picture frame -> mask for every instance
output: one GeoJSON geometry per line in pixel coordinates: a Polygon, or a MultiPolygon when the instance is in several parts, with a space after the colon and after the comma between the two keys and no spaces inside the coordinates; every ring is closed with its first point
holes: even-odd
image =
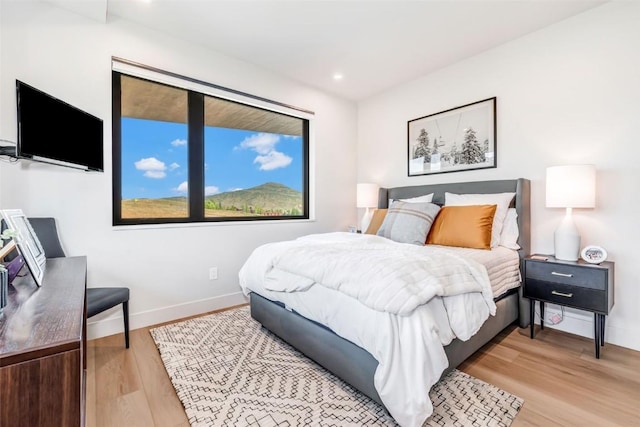
{"type": "Polygon", "coordinates": [[[497,167],[496,97],[493,97],[408,121],[407,129],[408,141],[408,176],[417,176],[440,173],[456,172],[497,167]]]}
{"type": "Polygon", "coordinates": [[[7,227],[17,231],[18,236],[14,239],[19,251],[22,256],[38,287],[42,286],[43,278],[46,265],[46,258],[44,250],[28,219],[24,214],[21,209],[7,209],[5,210],[0,210],[3,219],[5,220],[7,227]]]}
{"type": "Polygon", "coordinates": [[[608,255],[606,250],[599,246],[593,245],[589,245],[582,249],[581,254],[581,258],[585,261],[589,263],[595,264],[599,264],[604,261],[605,261],[608,255]]]}

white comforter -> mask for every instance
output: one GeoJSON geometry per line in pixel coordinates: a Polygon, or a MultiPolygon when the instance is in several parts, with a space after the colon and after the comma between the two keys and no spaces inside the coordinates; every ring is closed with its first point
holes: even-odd
{"type": "Polygon", "coordinates": [[[436,296],[444,297],[473,292],[481,292],[490,307],[494,302],[488,275],[485,268],[469,258],[465,258],[427,246],[418,247],[408,244],[398,244],[388,239],[372,235],[364,235],[354,239],[345,239],[339,234],[330,237],[314,235],[301,238],[294,242],[282,242],[273,244],[266,249],[271,253],[271,263],[263,266],[267,289],[284,292],[306,290],[315,283],[337,290],[358,300],[372,309],[403,315],[409,314],[418,306],[426,303],[436,296]]]}
{"type": "Polygon", "coordinates": [[[245,293],[254,291],[268,298],[285,302],[302,315],[325,325],[341,336],[364,348],[379,361],[374,383],[383,403],[401,426],[420,426],[434,410],[427,394],[448,364],[443,347],[455,337],[465,340],[472,336],[495,309],[486,270],[478,263],[436,248],[399,244],[383,238],[349,233],[331,233],[307,236],[293,241],[267,244],[256,249],[240,271],[240,283],[245,293]],[[308,310],[303,299],[315,297],[318,286],[329,289],[333,292],[330,304],[349,306],[349,310],[308,310]],[[356,297],[361,304],[346,303],[356,297]],[[436,275],[428,274],[430,268],[436,271],[436,275]]]}

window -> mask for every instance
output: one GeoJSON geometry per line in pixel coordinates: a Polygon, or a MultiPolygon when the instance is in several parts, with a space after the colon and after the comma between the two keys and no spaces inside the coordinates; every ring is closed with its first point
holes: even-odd
{"type": "Polygon", "coordinates": [[[309,218],[308,170],[309,120],[188,88],[178,87],[113,71],[113,216],[115,225],[188,222],[305,219],[309,218]]]}

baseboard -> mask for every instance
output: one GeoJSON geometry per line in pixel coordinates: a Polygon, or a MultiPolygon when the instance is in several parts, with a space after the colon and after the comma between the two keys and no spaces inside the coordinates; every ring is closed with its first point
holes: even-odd
{"type": "MultiPolygon", "coordinates": [[[[196,315],[237,305],[248,303],[248,300],[242,292],[239,292],[205,299],[132,314],[129,315],[130,330],[141,328],[196,315]]],[[[89,321],[87,325],[87,339],[90,340],[123,332],[123,318],[119,309],[120,316],[114,317],[109,317],[93,321],[89,321]]]]}
{"type": "MultiPolygon", "coordinates": [[[[552,325],[545,321],[545,328],[550,328],[577,335],[593,339],[594,335],[594,319],[593,314],[584,311],[576,312],[569,309],[565,309],[564,318],[559,324],[552,325]]],[[[637,332],[614,326],[606,321],[605,330],[605,342],[638,351],[640,351],[640,343],[637,337],[637,332]]],[[[547,319],[553,314],[562,314],[559,306],[545,304],[545,318],[547,319]]],[[[538,306],[536,305],[536,315],[535,322],[540,324],[538,306]]]]}
{"type": "MultiPolygon", "coordinates": [[[[154,325],[233,306],[249,302],[242,292],[234,293],[166,307],[133,314],[130,314],[130,330],[154,325]]],[[[593,339],[594,329],[592,314],[584,314],[565,310],[564,320],[560,324],[552,325],[546,323],[544,326],[593,339]]],[[[87,333],[88,339],[94,339],[124,332],[122,314],[88,322],[87,333]]],[[[613,326],[608,321],[606,325],[605,342],[635,350],[640,352],[640,343],[637,339],[637,332],[613,326]]],[[[561,314],[559,307],[548,304],[545,307],[545,317],[556,313],[561,314]]],[[[538,310],[536,308],[536,318],[535,322],[539,324],[538,310]]]]}

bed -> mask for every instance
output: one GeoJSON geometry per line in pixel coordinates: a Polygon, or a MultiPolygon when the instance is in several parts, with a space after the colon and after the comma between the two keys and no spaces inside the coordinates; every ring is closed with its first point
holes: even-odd
{"type": "MultiPolygon", "coordinates": [[[[415,418],[405,417],[404,410],[395,408],[394,394],[386,390],[381,394],[376,387],[376,372],[382,365],[371,353],[375,353],[369,344],[364,345],[356,334],[351,336],[343,331],[326,326],[329,322],[310,315],[303,298],[302,292],[292,292],[293,297],[280,298],[277,292],[272,292],[249,280],[241,277],[241,286],[250,299],[252,317],[269,330],[336,375],[355,388],[387,408],[401,425],[419,425],[415,418]],[[371,351],[364,350],[368,346],[371,351]]],[[[527,179],[504,180],[429,185],[389,188],[380,188],[378,208],[387,208],[391,200],[402,200],[426,194],[433,194],[432,202],[442,206],[445,201],[445,192],[460,194],[516,193],[510,205],[517,212],[518,244],[516,269],[520,265],[522,258],[530,252],[530,185],[527,179]]],[[[468,340],[455,339],[443,348],[448,363],[444,367],[435,369],[436,380],[456,367],[506,327],[516,322],[523,328],[529,326],[528,303],[523,300],[522,293],[519,287],[506,292],[495,299],[495,315],[489,317],[468,340]]],[[[337,294],[331,294],[336,306],[341,307],[342,301],[337,294]]],[[[408,339],[404,341],[405,354],[412,349],[408,339]]],[[[350,236],[336,236],[342,240],[350,236]]],[[[343,309],[337,313],[346,316],[343,309]]]]}

